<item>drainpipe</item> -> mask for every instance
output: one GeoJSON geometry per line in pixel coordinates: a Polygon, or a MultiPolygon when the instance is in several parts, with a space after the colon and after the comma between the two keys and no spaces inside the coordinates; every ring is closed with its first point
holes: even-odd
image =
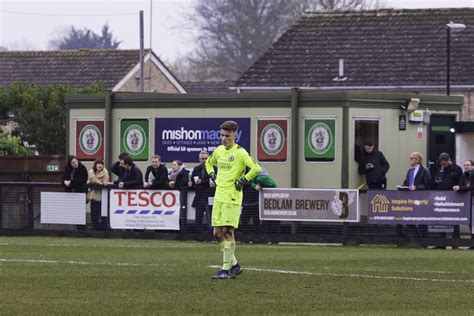
{"type": "Polygon", "coordinates": [[[341,164],[342,168],[341,177],[341,188],[349,188],[349,130],[349,126],[350,122],[349,117],[349,102],[345,101],[342,108],[343,112],[342,129],[342,153],[341,164]]]}
{"type": "Polygon", "coordinates": [[[292,88],[291,91],[291,187],[295,188],[299,186],[298,182],[299,164],[299,150],[298,137],[299,119],[298,98],[299,94],[297,88],[292,88]]]}
{"type": "Polygon", "coordinates": [[[109,89],[105,93],[105,133],[106,137],[104,137],[105,152],[104,159],[106,166],[112,166],[112,93],[109,89]]]}

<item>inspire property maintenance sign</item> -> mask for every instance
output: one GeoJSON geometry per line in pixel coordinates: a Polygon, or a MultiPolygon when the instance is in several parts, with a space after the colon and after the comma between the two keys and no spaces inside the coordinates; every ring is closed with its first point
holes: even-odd
{"type": "Polygon", "coordinates": [[[368,191],[368,223],[377,224],[410,224],[433,225],[452,225],[469,224],[470,203],[471,203],[470,193],[449,191],[368,191]]]}

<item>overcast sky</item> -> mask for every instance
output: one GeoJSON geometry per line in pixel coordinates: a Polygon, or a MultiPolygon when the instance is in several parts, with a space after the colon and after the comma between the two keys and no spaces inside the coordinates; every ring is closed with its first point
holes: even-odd
{"type": "MultiPolygon", "coordinates": [[[[65,32],[72,24],[76,29],[89,28],[100,34],[101,27],[107,22],[112,32],[121,43],[120,48],[125,49],[139,49],[139,23],[138,12],[143,9],[145,20],[145,47],[150,47],[150,19],[152,23],[152,48],[166,62],[172,62],[177,56],[186,54],[192,47],[192,34],[187,30],[181,27],[184,21],[182,17],[184,12],[190,9],[194,0],[50,0],[0,0],[0,46],[7,47],[11,50],[41,50],[48,49],[50,40],[65,32]],[[149,18],[152,11],[152,19],[149,18]]],[[[408,8],[465,7],[474,7],[474,0],[382,0],[385,7],[408,8]]]]}

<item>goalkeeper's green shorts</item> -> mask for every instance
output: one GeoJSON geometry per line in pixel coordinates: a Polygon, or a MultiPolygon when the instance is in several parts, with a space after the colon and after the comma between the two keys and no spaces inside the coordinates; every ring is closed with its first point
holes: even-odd
{"type": "Polygon", "coordinates": [[[240,218],[241,210],[241,206],[223,202],[216,201],[214,200],[212,211],[212,226],[215,227],[230,226],[236,228],[238,228],[240,218]]]}

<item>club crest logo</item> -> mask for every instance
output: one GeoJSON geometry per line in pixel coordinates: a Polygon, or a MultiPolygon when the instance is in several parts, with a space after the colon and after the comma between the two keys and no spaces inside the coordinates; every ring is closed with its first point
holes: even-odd
{"type": "Polygon", "coordinates": [[[102,141],[102,136],[100,131],[95,125],[89,124],[82,128],[80,133],[79,140],[80,147],[83,152],[88,155],[93,155],[99,151],[102,141]]]}
{"type": "Polygon", "coordinates": [[[323,154],[327,152],[331,148],[333,141],[333,137],[330,127],[324,123],[320,122],[312,126],[308,134],[308,144],[310,148],[314,153],[319,154],[323,154]]]}
{"type": "Polygon", "coordinates": [[[234,156],[232,155],[230,156],[228,156],[228,161],[232,162],[233,160],[234,162],[234,156]]]}
{"type": "Polygon", "coordinates": [[[144,130],[141,126],[133,124],[129,126],[125,131],[123,140],[124,146],[129,153],[133,155],[138,155],[145,149],[146,139],[146,135],[144,130]]]}
{"type": "Polygon", "coordinates": [[[285,140],[284,132],[279,125],[275,124],[268,124],[262,131],[260,139],[261,146],[265,153],[269,155],[277,155],[282,151],[285,140]]]}

